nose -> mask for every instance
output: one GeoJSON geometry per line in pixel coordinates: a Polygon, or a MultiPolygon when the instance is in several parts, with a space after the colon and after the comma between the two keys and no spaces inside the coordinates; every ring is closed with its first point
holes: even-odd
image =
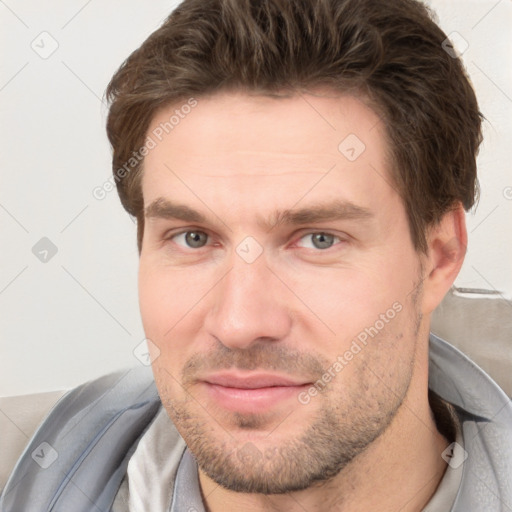
{"type": "Polygon", "coordinates": [[[225,346],[234,349],[245,349],[258,342],[275,342],[283,339],[289,334],[292,324],[292,318],[289,307],[289,299],[286,295],[283,285],[266,265],[265,259],[261,256],[256,262],[247,263],[234,253],[231,269],[224,277],[215,288],[210,300],[211,306],[205,319],[205,328],[209,335],[213,336],[225,346]]]}

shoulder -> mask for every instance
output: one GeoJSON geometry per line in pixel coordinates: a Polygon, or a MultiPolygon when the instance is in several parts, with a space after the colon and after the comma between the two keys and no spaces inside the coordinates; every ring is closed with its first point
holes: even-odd
{"type": "Polygon", "coordinates": [[[160,409],[161,405],[150,367],[139,367],[110,374],[83,384],[65,394],[57,403],[36,431],[13,470],[0,499],[0,510],[49,510],[57,504],[72,503],[89,498],[98,505],[107,505],[110,499],[108,488],[114,495],[123,477],[129,457],[133,453],[139,439],[160,409]]]}
{"type": "Polygon", "coordinates": [[[58,390],[60,391],[43,392],[12,396],[0,397],[0,426],[1,438],[0,443],[1,447],[0,468],[0,494],[6,482],[18,459],[39,425],[59,399],[65,394],[67,390],[58,390]]]}
{"type": "Polygon", "coordinates": [[[430,389],[454,407],[462,429],[462,445],[457,448],[458,456],[448,464],[462,466],[462,479],[452,511],[489,510],[501,510],[504,503],[512,503],[511,471],[512,467],[512,403],[509,398],[485,372],[459,350],[438,337],[431,335],[430,342],[430,352],[429,379],[430,389]]]}

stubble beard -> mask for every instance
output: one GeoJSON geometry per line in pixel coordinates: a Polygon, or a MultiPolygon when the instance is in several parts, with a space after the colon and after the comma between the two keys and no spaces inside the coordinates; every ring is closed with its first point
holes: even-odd
{"type": "MultiPolygon", "coordinates": [[[[173,395],[166,391],[165,387],[158,386],[166,410],[204,473],[224,488],[241,493],[282,494],[306,489],[316,484],[329,481],[337,475],[358,455],[365,451],[388,427],[397,413],[408,391],[412,376],[412,365],[402,369],[400,382],[394,382],[393,389],[384,385],[381,377],[376,375],[365,362],[361,361],[355,382],[348,382],[350,390],[337,397],[323,393],[315,398],[323,401],[323,405],[317,409],[302,433],[297,433],[293,437],[282,435],[282,427],[296,424],[293,412],[277,427],[269,428],[268,416],[229,414],[228,428],[219,412],[214,419],[192,398],[180,400],[169,398],[173,395]],[[261,443],[253,437],[254,441],[237,440],[237,434],[249,431],[261,433],[261,443]],[[272,436],[279,441],[272,445],[272,436]]],[[[309,406],[298,404],[299,408],[309,406]]]]}

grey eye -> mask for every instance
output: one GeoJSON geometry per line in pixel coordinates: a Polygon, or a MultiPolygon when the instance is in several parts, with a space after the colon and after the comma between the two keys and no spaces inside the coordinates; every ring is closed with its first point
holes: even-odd
{"type": "Polygon", "coordinates": [[[313,246],[318,249],[325,249],[330,248],[333,244],[335,240],[336,236],[326,233],[315,233],[310,235],[313,246]]]}
{"type": "Polygon", "coordinates": [[[202,247],[207,244],[208,236],[206,233],[199,231],[191,231],[184,233],[185,237],[185,241],[188,246],[192,248],[198,248],[202,247]]]}

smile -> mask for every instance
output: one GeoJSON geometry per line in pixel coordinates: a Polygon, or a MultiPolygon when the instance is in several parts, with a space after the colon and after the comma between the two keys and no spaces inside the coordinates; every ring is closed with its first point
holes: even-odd
{"type": "Polygon", "coordinates": [[[235,412],[250,414],[264,413],[291,398],[296,398],[303,389],[312,384],[303,380],[272,374],[255,373],[245,374],[229,372],[216,374],[206,377],[201,380],[210,399],[222,408],[235,412]]]}

